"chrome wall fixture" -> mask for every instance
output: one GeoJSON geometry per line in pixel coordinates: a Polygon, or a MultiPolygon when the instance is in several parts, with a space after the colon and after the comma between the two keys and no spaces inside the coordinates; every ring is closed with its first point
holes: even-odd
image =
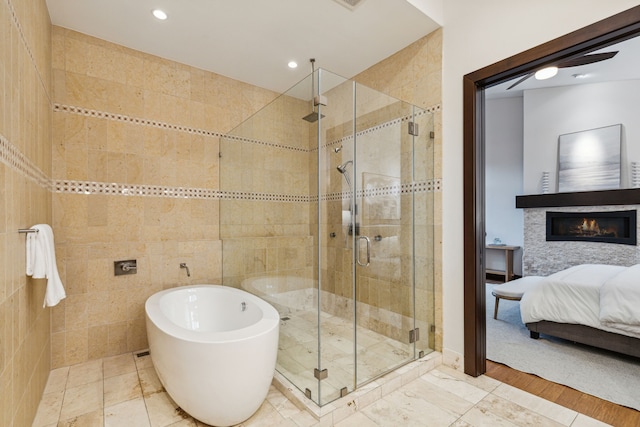
{"type": "Polygon", "coordinates": [[[190,277],[190,272],[189,268],[186,263],[180,263],[180,265],[179,265],[182,270],[182,268],[186,269],[187,275],[187,277],[190,277]]]}
{"type": "Polygon", "coordinates": [[[114,275],[117,276],[135,274],[137,273],[137,260],[132,259],[130,260],[114,261],[114,275]]]}

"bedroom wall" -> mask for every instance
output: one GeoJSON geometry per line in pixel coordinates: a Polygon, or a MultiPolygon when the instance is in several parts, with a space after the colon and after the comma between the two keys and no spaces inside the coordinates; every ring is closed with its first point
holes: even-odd
{"type": "MultiPolygon", "coordinates": [[[[541,171],[550,171],[550,191],[555,192],[557,188],[557,152],[559,135],[577,131],[618,124],[622,124],[622,160],[621,169],[622,187],[628,187],[630,182],[630,161],[640,161],[640,124],[637,119],[640,108],[640,80],[622,81],[524,91],[524,106],[524,194],[541,194],[541,171]]],[[[580,263],[600,263],[618,265],[631,265],[637,263],[640,258],[638,246],[584,242],[546,242],[545,237],[546,208],[526,209],[524,213],[525,228],[524,237],[525,252],[523,258],[523,270],[525,275],[547,275],[580,263]]],[[[555,208],[550,210],[569,212],[588,211],[603,211],[637,209],[637,206],[596,206],[587,208],[555,208]]]]}
{"type": "MultiPolygon", "coordinates": [[[[504,244],[523,247],[523,213],[521,209],[515,209],[515,196],[522,194],[523,188],[523,97],[511,97],[510,98],[486,99],[485,133],[486,147],[485,158],[486,178],[486,242],[491,244],[496,237],[501,239],[504,244]]],[[[504,270],[505,264],[503,251],[487,251],[485,260],[487,268],[504,270]]],[[[514,273],[522,276],[522,250],[514,252],[514,273]]]]}
{"type": "Polygon", "coordinates": [[[623,188],[629,184],[629,163],[633,161],[640,162],[640,122],[637,118],[640,112],[640,81],[636,80],[621,81],[524,91],[524,157],[526,161],[524,165],[524,194],[539,194],[541,190],[540,184],[542,171],[550,171],[550,192],[555,192],[557,188],[557,152],[559,135],[579,131],[618,124],[623,124],[622,142],[626,150],[626,156],[623,155],[622,165],[623,188]]]}

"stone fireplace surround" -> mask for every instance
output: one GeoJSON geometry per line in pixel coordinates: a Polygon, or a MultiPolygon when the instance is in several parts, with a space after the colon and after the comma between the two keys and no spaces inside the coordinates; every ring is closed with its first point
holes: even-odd
{"type": "MultiPolygon", "coordinates": [[[[579,212],[604,212],[640,209],[640,189],[624,189],[619,190],[567,193],[559,193],[516,197],[516,207],[524,210],[523,276],[540,275],[545,276],[578,264],[608,264],[629,266],[640,262],[640,248],[636,245],[578,241],[546,241],[546,211],[579,212]]],[[[639,230],[636,225],[636,236],[639,230]]]]}

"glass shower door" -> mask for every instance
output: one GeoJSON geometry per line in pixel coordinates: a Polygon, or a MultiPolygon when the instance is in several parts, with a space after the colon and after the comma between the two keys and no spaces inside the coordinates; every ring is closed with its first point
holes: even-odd
{"type": "Polygon", "coordinates": [[[355,135],[353,179],[354,189],[353,243],[355,247],[356,349],[357,386],[365,383],[416,358],[415,341],[419,339],[419,333],[415,326],[414,252],[414,204],[412,187],[414,163],[413,149],[415,128],[413,114],[413,106],[359,84],[355,86],[355,135]]]}

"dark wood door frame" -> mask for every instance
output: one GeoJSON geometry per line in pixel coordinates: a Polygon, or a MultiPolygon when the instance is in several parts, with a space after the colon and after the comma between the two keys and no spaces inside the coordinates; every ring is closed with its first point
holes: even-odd
{"type": "Polygon", "coordinates": [[[464,193],[464,372],[475,377],[486,372],[486,328],[484,274],[485,230],[484,147],[484,89],[519,76],[559,60],[589,52],[640,35],[640,5],[633,8],[491,65],[466,75],[463,79],[464,117],[463,131],[464,193]]]}

